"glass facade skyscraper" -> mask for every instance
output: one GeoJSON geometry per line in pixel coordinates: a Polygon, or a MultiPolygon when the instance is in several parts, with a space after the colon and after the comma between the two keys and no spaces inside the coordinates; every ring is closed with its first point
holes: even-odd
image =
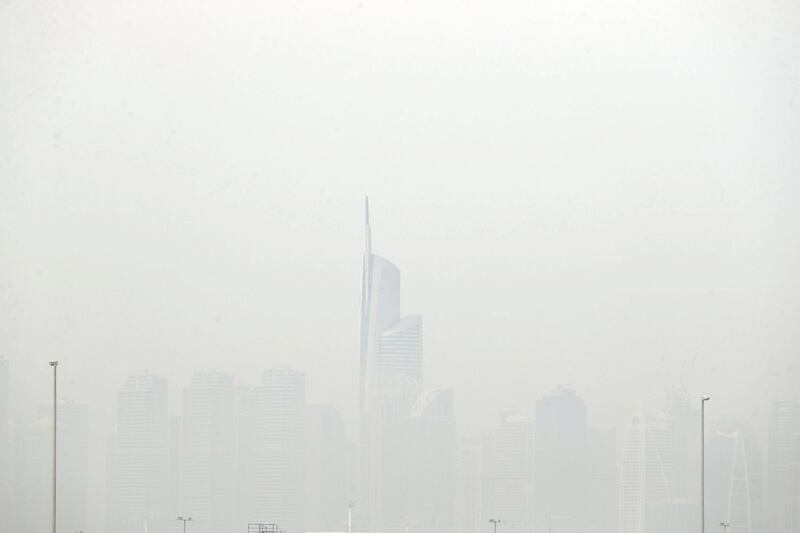
{"type": "Polygon", "coordinates": [[[422,320],[420,316],[401,317],[400,300],[400,273],[398,268],[388,260],[373,253],[368,200],[365,209],[365,245],[362,274],[359,401],[360,413],[359,442],[359,495],[356,509],[357,525],[360,529],[379,530],[391,526],[402,527],[405,504],[401,481],[403,458],[396,454],[404,454],[405,450],[400,443],[402,425],[422,387],[422,320]]]}
{"type": "Polygon", "coordinates": [[[118,394],[118,406],[117,427],[111,438],[110,446],[107,520],[109,533],[139,533],[144,530],[154,533],[173,530],[174,515],[169,503],[171,498],[170,483],[171,468],[170,459],[170,422],[168,411],[167,379],[150,374],[130,376],[118,394]]]}
{"type": "Polygon", "coordinates": [[[214,371],[204,371],[193,374],[189,387],[183,391],[183,407],[181,453],[182,461],[182,485],[180,513],[193,518],[192,530],[197,533],[228,533],[234,531],[234,519],[236,495],[237,422],[236,415],[236,393],[232,376],[214,371]]]}

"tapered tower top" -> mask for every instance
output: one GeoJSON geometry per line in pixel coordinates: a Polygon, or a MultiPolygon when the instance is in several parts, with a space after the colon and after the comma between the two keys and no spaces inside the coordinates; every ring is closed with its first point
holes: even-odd
{"type": "Polygon", "coordinates": [[[365,196],[365,209],[364,213],[365,217],[365,256],[367,257],[371,256],[372,252],[371,245],[371,230],[369,222],[369,203],[368,196],[365,196]]]}

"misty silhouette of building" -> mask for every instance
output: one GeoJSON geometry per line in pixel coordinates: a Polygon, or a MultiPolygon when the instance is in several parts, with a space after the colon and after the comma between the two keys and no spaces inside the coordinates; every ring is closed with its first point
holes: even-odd
{"type": "Polygon", "coordinates": [[[795,533],[800,530],[800,403],[789,401],[773,402],[770,415],[768,441],[768,487],[767,498],[770,532],[775,533],[795,533]]]}
{"type": "Polygon", "coordinates": [[[619,523],[618,480],[619,470],[617,463],[616,434],[615,429],[601,430],[592,428],[589,432],[588,459],[588,508],[587,529],[588,533],[618,533],[619,523]]]}
{"type": "Polygon", "coordinates": [[[237,423],[236,392],[232,376],[209,370],[194,373],[189,386],[183,391],[181,492],[180,514],[193,517],[192,531],[196,533],[229,533],[234,531],[237,482],[237,423]]]}
{"type": "Polygon", "coordinates": [[[410,414],[405,418],[399,440],[403,445],[404,452],[401,457],[403,488],[402,500],[408,522],[405,527],[424,533],[444,533],[452,531],[454,518],[455,462],[455,425],[453,405],[453,392],[450,387],[420,394],[412,407],[410,414]]]}
{"type": "MultiPolygon", "coordinates": [[[[13,466],[11,472],[4,471],[4,477],[10,473],[13,480],[7,530],[17,533],[36,533],[49,530],[51,526],[52,484],[53,419],[51,406],[41,406],[39,410],[39,416],[31,423],[16,429],[14,437],[13,466]]],[[[68,402],[58,404],[58,467],[57,494],[59,505],[57,520],[57,531],[79,531],[87,529],[88,515],[88,409],[86,405],[68,402]]]]}
{"type": "Polygon", "coordinates": [[[741,424],[723,422],[707,437],[706,452],[706,516],[709,517],[706,527],[711,528],[723,521],[730,523],[728,530],[731,533],[753,533],[767,530],[764,518],[764,475],[759,451],[755,438],[749,430],[741,424]]]}
{"type": "Polygon", "coordinates": [[[567,533],[577,533],[585,530],[588,493],[588,461],[589,447],[587,414],[584,402],[572,389],[562,387],[538,399],[536,403],[534,438],[535,506],[534,513],[537,533],[547,533],[552,530],[567,533]]]}
{"type": "Polygon", "coordinates": [[[338,411],[330,405],[307,405],[305,416],[305,452],[306,486],[305,520],[306,529],[310,531],[339,531],[346,527],[347,480],[348,448],[344,423],[338,411]]]}
{"type": "Polygon", "coordinates": [[[241,506],[236,527],[241,531],[249,523],[277,523],[288,533],[303,533],[305,529],[304,521],[305,485],[305,377],[303,373],[287,368],[275,368],[263,372],[261,384],[241,391],[240,402],[239,469],[241,506]]]}
{"type": "Polygon", "coordinates": [[[488,472],[486,454],[490,448],[486,442],[486,438],[478,437],[462,439],[457,449],[456,462],[456,479],[455,530],[461,533],[485,533],[485,528],[489,517],[485,515],[486,499],[490,490],[489,481],[486,476],[488,472]]]}
{"type": "Polygon", "coordinates": [[[403,318],[398,322],[380,333],[378,345],[378,373],[387,376],[397,376],[421,386],[423,380],[422,359],[422,317],[418,315],[412,315],[403,318]]]}
{"type": "Polygon", "coordinates": [[[58,405],[58,468],[57,489],[59,509],[57,516],[57,530],[67,532],[88,530],[88,486],[89,464],[88,438],[89,414],[87,405],[73,402],[65,402],[58,405]]]}
{"type": "Polygon", "coordinates": [[[52,419],[49,413],[51,408],[39,408],[39,415],[34,421],[14,428],[12,460],[12,477],[14,481],[11,495],[10,518],[10,531],[21,533],[32,533],[46,531],[51,527],[50,514],[42,511],[52,508],[52,419]]]}
{"type": "Polygon", "coordinates": [[[503,409],[500,414],[500,418],[489,441],[487,468],[488,488],[489,492],[485,500],[485,516],[502,519],[502,533],[529,533],[534,530],[533,513],[534,497],[533,460],[533,447],[534,425],[528,413],[518,409],[503,409]]]}
{"type": "Polygon", "coordinates": [[[365,207],[365,249],[363,258],[360,342],[359,417],[359,490],[356,512],[357,528],[364,530],[381,530],[387,527],[404,527],[416,518],[407,516],[407,507],[404,502],[404,475],[403,424],[422,388],[422,319],[417,316],[401,318],[400,299],[400,271],[390,261],[373,253],[368,203],[365,207]]]}
{"type": "Polygon", "coordinates": [[[175,467],[170,464],[170,419],[168,410],[167,379],[150,374],[130,376],[118,393],[117,410],[117,427],[110,439],[109,451],[107,523],[109,533],[140,533],[146,529],[151,533],[174,530],[175,509],[170,507],[171,495],[171,475],[175,467]]]}
{"type": "Polygon", "coordinates": [[[672,450],[669,428],[664,417],[647,418],[637,414],[632,417],[628,428],[624,450],[621,478],[620,499],[620,533],[642,533],[648,531],[672,530],[675,521],[671,515],[673,501],[670,483],[673,478],[672,450]]]}
{"type": "MultiPolygon", "coordinates": [[[[670,494],[675,513],[694,514],[699,521],[699,509],[697,505],[697,495],[699,483],[699,455],[698,444],[700,436],[699,421],[700,416],[697,398],[691,399],[687,390],[681,386],[673,386],[666,389],[664,417],[667,427],[668,444],[670,453],[671,475],[669,480],[670,494]]],[[[720,520],[710,522],[707,526],[719,525],[720,520]]],[[[707,518],[711,521],[711,515],[707,513],[707,518]]],[[[692,521],[690,516],[687,520],[692,521]]]]}
{"type": "MultiPolygon", "coordinates": [[[[696,526],[700,515],[698,500],[699,472],[700,467],[698,443],[700,438],[699,417],[699,399],[692,400],[684,387],[668,387],[665,398],[665,409],[656,416],[634,416],[628,428],[623,459],[620,498],[620,532],[625,533],[640,531],[658,533],[689,529],[696,526]]],[[[723,505],[706,499],[706,528],[719,527],[723,505]]],[[[707,471],[711,469],[716,458],[710,456],[707,449],[707,471]]]]}
{"type": "Polygon", "coordinates": [[[182,426],[182,417],[179,415],[170,415],[169,420],[169,466],[168,489],[169,493],[168,504],[171,513],[177,513],[180,508],[181,501],[182,477],[182,458],[181,454],[182,426]]]}

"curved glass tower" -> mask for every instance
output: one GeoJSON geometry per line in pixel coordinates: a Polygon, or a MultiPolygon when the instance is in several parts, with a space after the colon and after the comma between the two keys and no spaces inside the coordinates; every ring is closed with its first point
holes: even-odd
{"type": "Polygon", "coordinates": [[[400,317],[400,271],[392,262],[372,252],[371,232],[368,199],[365,199],[365,249],[363,258],[360,345],[360,374],[359,395],[360,417],[359,452],[359,496],[356,507],[356,515],[359,529],[377,531],[389,526],[394,512],[395,498],[386,497],[395,483],[392,465],[400,464],[391,453],[396,447],[390,442],[397,426],[409,413],[412,404],[422,386],[422,321],[420,316],[400,317]]]}

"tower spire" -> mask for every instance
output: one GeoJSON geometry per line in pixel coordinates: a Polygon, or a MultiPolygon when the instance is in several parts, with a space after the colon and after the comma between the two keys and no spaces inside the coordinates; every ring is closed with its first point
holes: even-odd
{"type": "Polygon", "coordinates": [[[369,201],[368,196],[365,196],[365,256],[369,257],[371,254],[371,229],[369,221],[369,201]]]}

